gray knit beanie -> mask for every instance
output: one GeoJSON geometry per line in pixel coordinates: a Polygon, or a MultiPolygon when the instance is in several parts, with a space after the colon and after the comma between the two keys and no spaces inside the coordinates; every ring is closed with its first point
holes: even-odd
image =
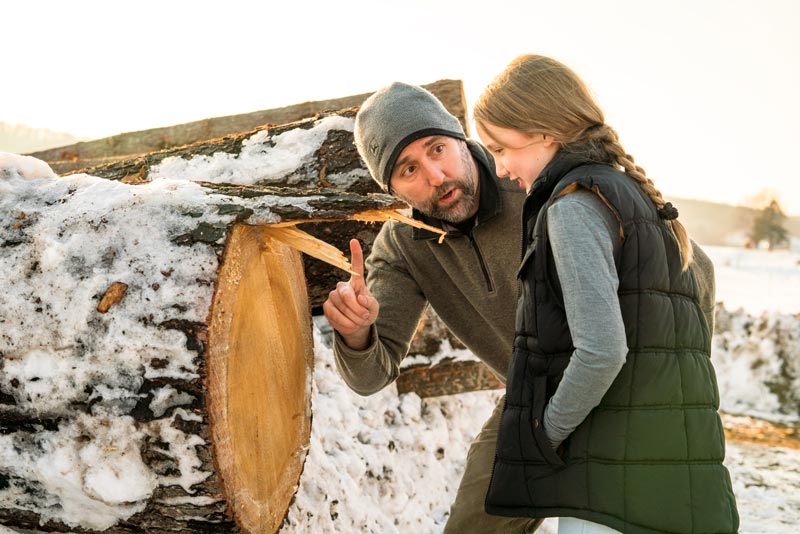
{"type": "Polygon", "coordinates": [[[388,190],[391,173],[398,156],[407,145],[421,138],[432,135],[444,135],[459,139],[466,140],[463,129],[457,118],[450,114],[433,94],[423,88],[395,82],[370,96],[362,105],[356,116],[354,131],[355,143],[359,153],[369,169],[372,177],[384,190],[388,190]]]}

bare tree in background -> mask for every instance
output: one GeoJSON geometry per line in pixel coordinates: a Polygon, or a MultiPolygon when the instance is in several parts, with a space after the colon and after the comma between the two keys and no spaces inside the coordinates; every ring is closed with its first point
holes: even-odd
{"type": "Polygon", "coordinates": [[[754,220],[752,228],[749,236],[754,245],[758,245],[762,240],[767,240],[769,250],[773,250],[775,246],[788,242],[788,232],[784,225],[786,217],[777,201],[773,199],[754,220]]]}

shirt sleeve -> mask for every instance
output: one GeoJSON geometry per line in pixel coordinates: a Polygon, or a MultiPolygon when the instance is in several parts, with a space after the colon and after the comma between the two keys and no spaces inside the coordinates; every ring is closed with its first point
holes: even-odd
{"type": "Polygon", "coordinates": [[[400,363],[407,353],[421,316],[428,302],[409,270],[404,255],[395,241],[391,228],[392,222],[387,222],[381,230],[365,263],[369,290],[380,306],[378,317],[370,332],[370,345],[364,350],[354,350],[347,346],[341,336],[335,331],[333,348],[337,369],[350,388],[362,395],[369,395],[378,391],[394,381],[399,374],[400,363]]]}
{"type": "Polygon", "coordinates": [[[619,284],[614,257],[619,248],[619,223],[611,211],[596,194],[587,190],[579,190],[558,199],[547,211],[548,235],[563,295],[567,320],[575,349],[558,387],[545,409],[543,427],[555,449],[576,428],[599,403],[616,377],[625,361],[628,350],[624,325],[617,292],[619,284]]]}
{"type": "Polygon", "coordinates": [[[694,256],[689,268],[694,272],[698,287],[698,295],[701,308],[709,328],[709,334],[713,335],[715,324],[715,280],[714,267],[712,262],[705,252],[696,242],[692,241],[694,256]]]}

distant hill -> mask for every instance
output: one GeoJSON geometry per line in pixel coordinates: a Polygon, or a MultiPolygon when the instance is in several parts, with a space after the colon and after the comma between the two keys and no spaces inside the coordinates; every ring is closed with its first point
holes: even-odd
{"type": "MultiPolygon", "coordinates": [[[[741,246],[748,240],[747,236],[752,226],[753,221],[760,210],[744,207],[698,200],[678,198],[667,198],[678,208],[681,220],[694,240],[701,244],[716,246],[741,246]]],[[[786,218],[786,228],[793,237],[800,238],[800,217],[795,216],[786,218]]]]}
{"type": "Polygon", "coordinates": [[[85,140],[69,133],[57,132],[48,129],[34,128],[20,124],[14,125],[3,122],[0,122],[0,151],[16,153],[25,153],[57,147],[74,143],[85,140]]]}

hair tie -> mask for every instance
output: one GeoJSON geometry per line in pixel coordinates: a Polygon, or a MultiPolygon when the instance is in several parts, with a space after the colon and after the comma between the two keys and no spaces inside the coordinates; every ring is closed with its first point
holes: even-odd
{"type": "Polygon", "coordinates": [[[678,209],[670,202],[666,202],[663,207],[657,210],[659,217],[666,220],[673,220],[678,218],[679,214],[678,209]]]}

